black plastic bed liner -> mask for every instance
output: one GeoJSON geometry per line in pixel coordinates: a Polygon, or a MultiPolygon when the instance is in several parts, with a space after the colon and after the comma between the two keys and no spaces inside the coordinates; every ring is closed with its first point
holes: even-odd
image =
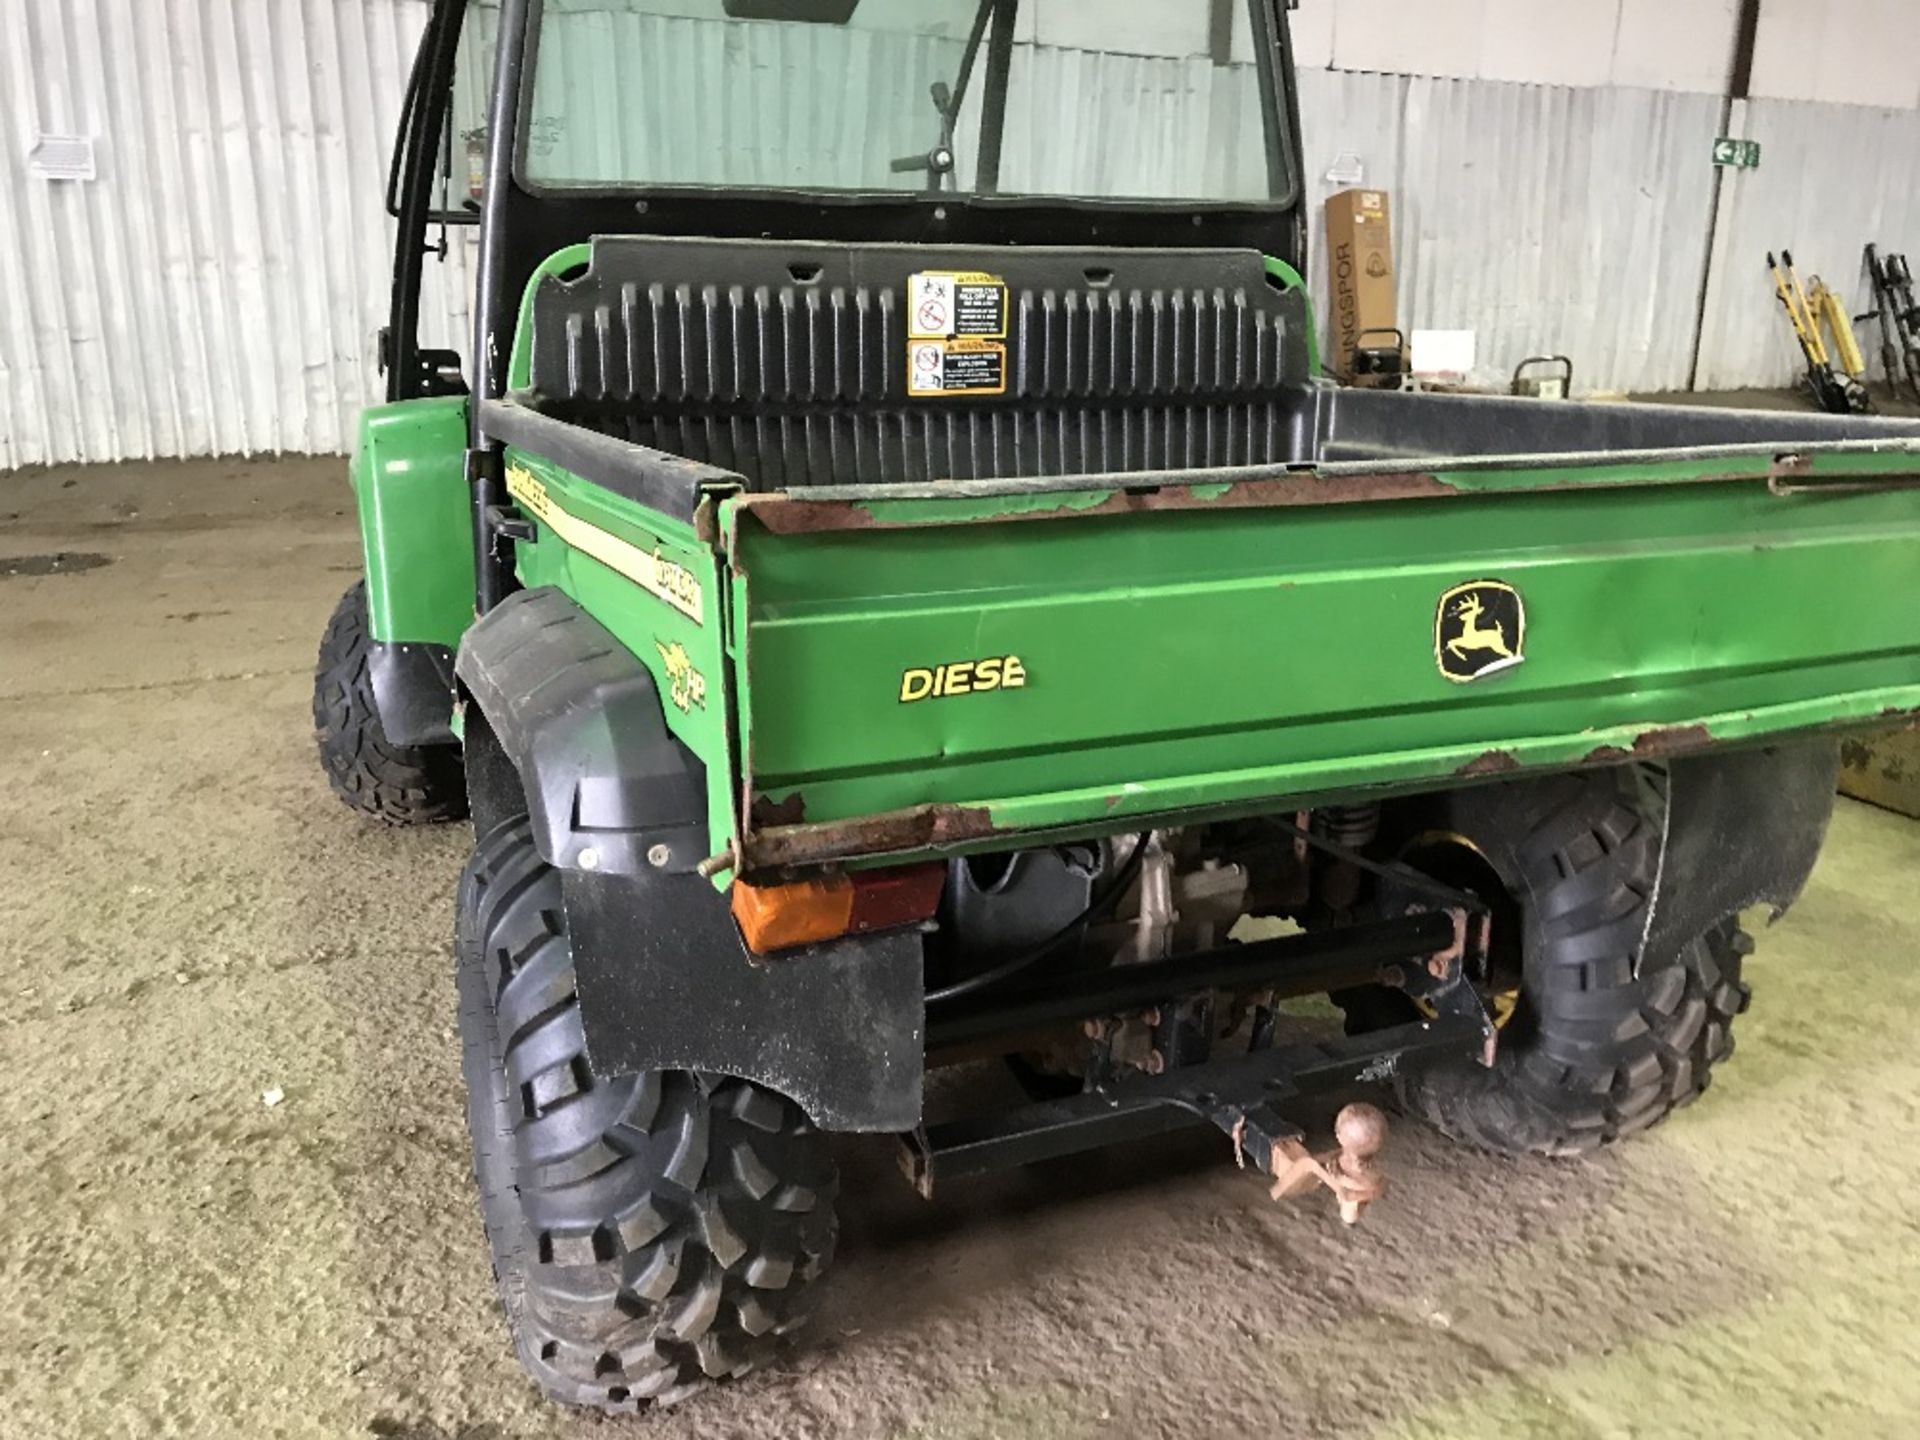
{"type": "Polygon", "coordinates": [[[532,388],[544,413],[619,438],[745,474],[757,489],[1267,464],[1298,452],[1294,398],[1309,372],[1306,299],[1274,281],[1255,251],[1011,249],[601,238],[584,274],[542,281],[533,305],[532,388]],[[981,276],[1000,283],[999,318],[963,335],[994,394],[924,395],[909,390],[909,369],[920,343],[909,331],[912,278],[930,273],[981,276]]]}
{"type": "Polygon", "coordinates": [[[744,476],[753,490],[1166,472],[1339,462],[1431,463],[1445,458],[1563,455],[1920,436],[1920,423],[1771,412],[1337,390],[1309,379],[1308,304],[1253,251],[929,247],[615,237],[595,240],[590,265],[570,276],[543,278],[534,295],[530,390],[518,403],[574,427],[744,476]],[[1003,335],[978,340],[1005,393],[925,396],[908,389],[915,340],[907,313],[914,276],[973,273],[1002,284],[1003,335]]]}

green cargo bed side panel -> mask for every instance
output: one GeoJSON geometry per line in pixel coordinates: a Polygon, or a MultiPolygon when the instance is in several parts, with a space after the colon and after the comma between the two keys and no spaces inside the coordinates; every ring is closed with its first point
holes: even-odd
{"type": "MultiPolygon", "coordinates": [[[[1920,703],[1920,490],[1779,495],[1760,477],[1688,484],[1566,486],[1529,493],[1509,474],[1503,492],[1343,504],[1108,513],[1069,501],[1038,517],[1025,497],[911,500],[793,514],[781,534],[753,518],[754,497],[730,503],[743,743],[754,799],[790,824],[827,825],[930,806],[958,808],[961,829],[1059,826],[1495,773],[1528,765],[1570,765],[1861,722],[1920,703]],[[1492,579],[1517,587],[1526,602],[1525,661],[1470,684],[1449,681],[1436,660],[1436,612],[1454,587],[1492,579]],[[1023,684],[942,696],[910,673],[1017,656],[1023,684]],[[988,520],[980,509],[996,503],[1017,519],[988,520]]],[[[1541,469],[1538,484],[1563,486],[1564,472],[1541,469]]]]}
{"type": "Polygon", "coordinates": [[[455,649],[473,617],[475,576],[468,488],[463,471],[468,429],[465,396],[421,398],[370,407],[363,411],[351,472],[363,540],[371,631],[377,641],[395,643],[432,643],[455,649]]]}
{"type": "Polygon", "coordinates": [[[712,854],[733,843],[735,814],[728,665],[725,649],[726,594],[716,553],[698,539],[691,527],[594,485],[544,458],[513,447],[506,456],[508,494],[536,526],[536,540],[516,544],[517,578],[526,587],[550,586],[567,595],[598,621],[655,676],[667,728],[699,758],[706,769],[712,854]]]}

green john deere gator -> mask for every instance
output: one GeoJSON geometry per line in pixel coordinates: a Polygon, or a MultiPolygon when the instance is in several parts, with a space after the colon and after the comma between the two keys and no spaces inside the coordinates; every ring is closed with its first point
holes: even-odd
{"type": "Polygon", "coordinates": [[[1277,0],[1115,7],[1014,0],[437,0],[415,66],[388,191],[399,229],[385,403],[366,412],[353,471],[367,566],[326,632],[314,706],[324,764],[347,802],[395,824],[471,816],[477,844],[458,891],[458,986],[477,1180],[501,1295],[520,1359],[553,1396],[614,1410],[667,1400],[752,1366],[807,1314],[835,1248],[833,1132],[893,1134],[920,1188],[1190,1125],[1216,1125],[1279,1190],[1324,1190],[1349,1220],[1380,1193],[1380,1111],[1341,1103],[1366,1086],[1470,1145],[1571,1155],[1641,1132],[1702,1092],[1745,1004],[1743,910],[1791,903],[1817,857],[1833,797],[1837,734],[1912,718],[1920,696],[1920,425],[1851,418],[1337,390],[1322,381],[1303,283],[1305,191],[1285,8],[1277,0]],[[418,335],[424,256],[478,225],[473,379],[418,335]],[[1005,1058],[1031,1099],[982,1113],[922,1107],[929,1068],[1005,1058]],[[1327,994],[1346,1012],[1342,1035],[1284,1002],[1327,994]]]}

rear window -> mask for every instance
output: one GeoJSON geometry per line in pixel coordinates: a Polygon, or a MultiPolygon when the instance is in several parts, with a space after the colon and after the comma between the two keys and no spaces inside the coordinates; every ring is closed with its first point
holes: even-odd
{"type": "Polygon", "coordinates": [[[1158,0],[1121,7],[1076,0],[543,0],[537,20],[530,106],[520,160],[521,180],[534,189],[696,187],[807,191],[902,191],[1123,200],[1259,203],[1290,194],[1276,103],[1271,106],[1267,0],[1158,0]]]}

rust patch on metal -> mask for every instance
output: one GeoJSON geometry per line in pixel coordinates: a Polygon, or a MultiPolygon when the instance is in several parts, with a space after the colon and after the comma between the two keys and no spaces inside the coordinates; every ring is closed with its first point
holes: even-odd
{"type": "Polygon", "coordinates": [[[1714,736],[1704,723],[1686,726],[1662,727],[1644,732],[1635,739],[1632,753],[1639,758],[1656,758],[1663,755],[1701,747],[1712,743],[1714,736]]]}
{"type": "Polygon", "coordinates": [[[1713,742],[1712,732],[1704,725],[1696,724],[1685,726],[1659,727],[1643,732],[1635,738],[1631,748],[1608,745],[1597,747],[1584,757],[1584,763],[1619,763],[1634,760],[1656,759],[1705,747],[1713,742]]]}
{"type": "Polygon", "coordinates": [[[1430,975],[1439,980],[1445,980],[1466,954],[1467,922],[1467,912],[1454,906],[1445,912],[1451,918],[1453,926],[1453,937],[1448,947],[1429,956],[1427,968],[1430,975]]]}
{"type": "Polygon", "coordinates": [[[1374,474],[1323,476],[1311,471],[1275,477],[1227,482],[1223,490],[1207,486],[1209,495],[1197,495],[1191,483],[1121,489],[1099,504],[1072,512],[1081,515],[1122,514],[1169,511],[1291,507],[1457,497],[1466,493],[1429,472],[1389,472],[1374,474]]]}
{"type": "Polygon", "coordinates": [[[1505,774],[1521,769],[1520,762],[1508,752],[1499,750],[1490,750],[1465,765],[1457,768],[1454,773],[1458,777],[1467,778],[1505,774]]]}
{"type": "Polygon", "coordinates": [[[870,512],[851,502],[810,500],[789,496],[783,492],[748,499],[739,506],[739,513],[750,514],[770,532],[779,535],[803,535],[815,533],[877,528],[877,522],[870,512]]]}
{"type": "Polygon", "coordinates": [[[805,800],[800,793],[796,792],[783,800],[776,802],[763,795],[754,797],[750,813],[753,825],[757,828],[800,825],[805,823],[805,800]]]}
{"type": "Polygon", "coordinates": [[[696,539],[704,545],[713,546],[720,541],[719,508],[716,495],[710,492],[703,492],[695,507],[694,526],[696,539]]]}
{"type": "Polygon", "coordinates": [[[756,831],[745,840],[745,870],[758,871],[770,868],[815,864],[838,859],[932,849],[993,836],[998,832],[986,808],[935,804],[844,821],[774,826],[756,831]]]}
{"type": "MultiPolygon", "coordinates": [[[[1306,469],[1239,479],[1216,479],[1217,471],[1087,475],[1080,490],[1007,490],[1008,510],[915,522],[881,521],[865,506],[879,501],[948,498],[926,494],[926,484],[902,485],[898,496],[888,496],[880,486],[859,500],[808,498],[804,492],[775,492],[743,498],[735,512],[753,514],[769,532],[786,536],[850,530],[916,528],[920,524],[979,524],[1166,512],[1300,507],[1407,500],[1485,498],[1510,492],[1453,484],[1432,470],[1392,470],[1328,475],[1306,469]],[[1068,504],[1069,497],[1109,491],[1097,504],[1068,504]],[[1036,498],[1057,494],[1062,503],[1051,508],[1028,508],[1036,498]]],[[[1920,474],[1903,471],[1874,476],[1841,476],[1823,480],[1814,476],[1814,457],[1789,452],[1776,457],[1767,466],[1710,470],[1676,480],[1654,480],[1655,484],[1764,483],[1780,494],[1871,489],[1920,484],[1920,474]]],[[[1544,494],[1590,490],[1592,484],[1577,478],[1529,486],[1513,493],[1544,494]]],[[[951,481],[954,499],[991,502],[997,496],[966,488],[983,482],[951,481]]]]}
{"type": "MultiPolygon", "coordinates": [[[[1009,509],[1001,514],[962,516],[942,523],[963,524],[1013,522],[1168,512],[1301,507],[1419,499],[1458,498],[1476,493],[1450,485],[1429,471],[1327,476],[1305,471],[1284,476],[1224,482],[1190,479],[1156,481],[1141,477],[1141,484],[1128,484],[1128,476],[1090,476],[1086,491],[1008,492],[1009,509]],[[1107,490],[1114,492],[1095,505],[1068,504],[1071,495],[1107,490]],[[1061,497],[1057,508],[1025,509],[1036,497],[1051,493],[1061,497]]],[[[784,536],[848,530],[918,528],[910,523],[881,521],[860,502],[814,499],[790,492],[776,492],[742,500],[738,512],[753,514],[769,532],[784,536]]],[[[956,493],[955,497],[988,504],[996,497],[956,493]]]]}

